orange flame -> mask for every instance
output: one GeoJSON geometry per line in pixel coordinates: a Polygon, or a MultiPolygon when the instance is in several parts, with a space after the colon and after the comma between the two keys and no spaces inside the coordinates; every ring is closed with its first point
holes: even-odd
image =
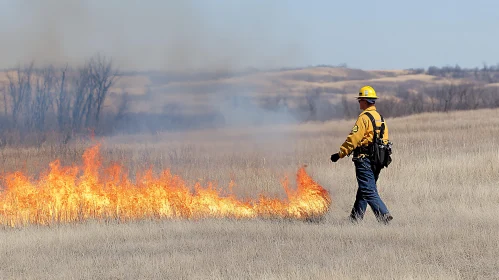
{"type": "Polygon", "coordinates": [[[209,183],[203,188],[200,183],[196,183],[193,192],[179,176],[171,174],[169,170],[165,170],[158,176],[154,176],[152,170],[148,170],[133,183],[119,165],[113,165],[100,173],[99,144],[86,150],[83,155],[83,167],[62,167],[58,159],[51,163],[48,171],[44,173],[34,182],[20,172],[5,175],[5,189],[0,191],[0,224],[14,227],[30,224],[48,225],[55,223],[66,223],[94,219],[98,220],[113,219],[124,221],[152,218],[169,218],[194,219],[214,217],[247,218],[265,217],[307,219],[322,217],[328,210],[331,203],[329,192],[312,180],[303,167],[297,171],[297,190],[290,190],[286,179],[282,183],[288,198],[283,200],[267,198],[263,194],[254,200],[240,201],[233,195],[224,196],[209,183]]]}

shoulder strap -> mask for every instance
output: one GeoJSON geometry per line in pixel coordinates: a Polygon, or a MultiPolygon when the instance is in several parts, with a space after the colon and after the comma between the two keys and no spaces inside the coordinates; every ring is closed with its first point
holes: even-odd
{"type": "Polygon", "coordinates": [[[380,136],[383,141],[383,137],[385,128],[385,123],[384,119],[382,115],[378,113],[380,116],[382,124],[381,123],[380,132],[380,136]]]}
{"type": "MultiPolygon", "coordinates": [[[[364,114],[368,116],[370,119],[373,125],[374,134],[373,138],[374,137],[377,137],[376,130],[377,129],[379,128],[380,130],[380,138],[383,139],[383,138],[385,127],[384,119],[382,115],[378,113],[380,115],[382,124],[381,125],[380,127],[376,126],[376,122],[374,118],[371,113],[370,113],[366,111],[364,114]]],[[[373,142],[377,139],[375,138],[373,140],[373,142]]]]}

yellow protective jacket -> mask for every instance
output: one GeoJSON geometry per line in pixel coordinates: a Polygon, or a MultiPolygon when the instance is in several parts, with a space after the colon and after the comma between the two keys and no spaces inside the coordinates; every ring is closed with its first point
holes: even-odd
{"type": "MultiPolygon", "coordinates": [[[[373,142],[373,126],[369,116],[366,115],[365,112],[369,112],[374,118],[376,122],[376,126],[380,127],[382,123],[381,118],[379,114],[376,110],[376,106],[371,106],[360,114],[357,120],[350,133],[343,144],[341,145],[339,153],[340,158],[350,155],[357,147],[366,146],[373,142]]],[[[387,143],[389,138],[388,127],[385,120],[385,128],[383,138],[384,142],[387,143]]]]}

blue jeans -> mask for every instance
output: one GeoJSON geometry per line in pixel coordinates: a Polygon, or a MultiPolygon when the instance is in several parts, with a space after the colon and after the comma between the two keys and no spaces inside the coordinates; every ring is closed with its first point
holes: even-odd
{"type": "Polygon", "coordinates": [[[373,211],[378,221],[382,221],[385,214],[389,214],[387,207],[381,199],[378,193],[376,184],[380,171],[381,170],[372,170],[371,161],[367,158],[355,158],[354,160],[358,185],[358,189],[355,202],[350,216],[352,220],[361,220],[363,219],[368,203],[373,211]]]}

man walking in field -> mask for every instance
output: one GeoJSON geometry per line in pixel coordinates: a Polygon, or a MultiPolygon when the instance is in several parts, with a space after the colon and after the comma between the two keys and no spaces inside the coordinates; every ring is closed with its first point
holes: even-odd
{"type": "Polygon", "coordinates": [[[358,97],[359,106],[362,111],[346,140],[341,146],[339,152],[331,155],[331,161],[336,162],[341,158],[348,156],[353,153],[352,161],[355,165],[356,174],[358,185],[358,189],[355,202],[349,218],[355,222],[363,219],[368,203],[373,211],[378,221],[387,225],[393,219],[386,206],[379,196],[376,185],[381,169],[389,165],[391,161],[391,143],[388,139],[388,127],[383,118],[376,110],[375,101],[378,98],[374,89],[370,86],[365,86],[360,89],[358,97]]]}

